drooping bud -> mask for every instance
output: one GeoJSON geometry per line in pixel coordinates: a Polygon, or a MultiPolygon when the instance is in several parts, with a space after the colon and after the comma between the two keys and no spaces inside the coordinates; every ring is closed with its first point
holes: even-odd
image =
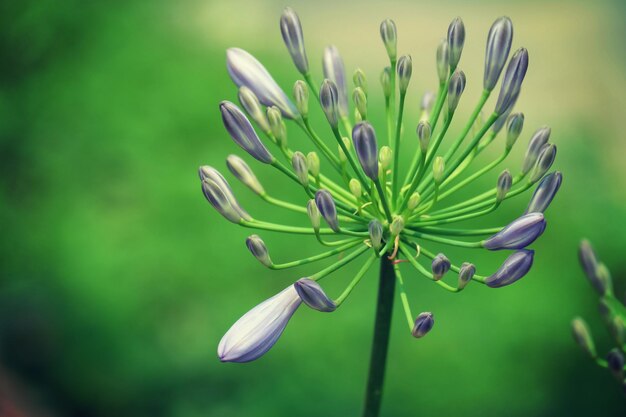
{"type": "Polygon", "coordinates": [[[349,188],[351,192],[355,198],[360,199],[362,196],[362,187],[360,181],[354,178],[352,178],[349,182],[349,188]]]}
{"type": "Polygon", "coordinates": [[[401,95],[405,94],[409,84],[411,78],[412,72],[412,60],[410,55],[405,55],[398,58],[397,70],[399,91],[401,95]]]}
{"type": "Polygon", "coordinates": [[[557,171],[549,174],[542,179],[533,194],[525,213],[530,213],[537,212],[544,213],[554,198],[561,185],[562,179],[562,174],[557,171]]]}
{"type": "Polygon", "coordinates": [[[436,156],[433,162],[433,181],[434,179],[436,185],[438,185],[442,183],[444,173],[445,163],[444,158],[440,156],[436,156]]]}
{"type": "Polygon", "coordinates": [[[362,69],[358,68],[354,72],[353,76],[353,80],[355,88],[361,88],[367,98],[368,91],[368,87],[367,80],[365,74],[362,69]]]}
{"type": "Polygon", "coordinates": [[[404,228],[405,224],[404,218],[401,216],[395,216],[392,222],[389,227],[390,231],[390,233],[394,236],[396,236],[400,234],[404,228]]]}
{"type": "Polygon", "coordinates": [[[460,59],[464,44],[465,38],[465,30],[464,25],[460,17],[458,17],[453,20],[449,26],[447,39],[450,71],[454,71],[456,68],[460,59]]]}
{"type": "Polygon", "coordinates": [[[422,154],[426,154],[427,152],[431,137],[431,124],[427,121],[420,121],[417,127],[417,134],[419,141],[420,147],[422,154]]]}
{"type": "Polygon", "coordinates": [[[505,227],[499,232],[488,239],[482,242],[483,246],[490,250],[513,249],[521,249],[526,247],[535,241],[543,232],[546,226],[546,222],[542,213],[529,213],[518,218],[505,227]]]}
{"type": "Polygon", "coordinates": [[[497,288],[509,285],[515,282],[526,275],[533,265],[534,251],[523,249],[515,252],[509,256],[495,273],[485,279],[485,284],[492,288],[497,288]]]}
{"type": "Polygon", "coordinates": [[[307,213],[310,220],[313,228],[316,233],[318,233],[320,228],[321,219],[321,215],[317,206],[316,201],[312,199],[307,202],[307,213]]]}
{"type": "Polygon", "coordinates": [[[315,197],[315,202],[322,216],[326,221],[331,229],[336,232],[340,230],[338,221],[337,216],[336,206],[331,194],[328,190],[322,189],[316,192],[315,197]]]}
{"type": "Polygon", "coordinates": [[[368,228],[370,239],[372,246],[376,249],[380,249],[382,245],[383,227],[379,220],[374,219],[368,224],[368,228]]]}
{"type": "Polygon", "coordinates": [[[618,348],[614,348],[608,353],[606,358],[607,362],[608,369],[612,372],[615,377],[619,378],[623,378],[624,370],[624,356],[622,352],[618,348]]]}
{"type": "Polygon", "coordinates": [[[220,108],[223,124],[233,140],[242,148],[252,156],[259,161],[267,164],[272,163],[274,159],[267,149],[262,143],[248,120],[241,110],[231,102],[225,101],[220,102],[220,108]]]}
{"type": "Polygon", "coordinates": [[[344,64],[338,50],[335,46],[329,46],[324,50],[323,61],[323,69],[324,77],[334,82],[337,92],[337,103],[339,115],[342,117],[348,117],[348,109],[347,84],[344,64]]]}
{"type": "Polygon", "coordinates": [[[301,80],[297,80],[294,85],[293,93],[296,105],[303,118],[307,118],[309,109],[309,90],[307,84],[301,80]]]}
{"type": "Polygon", "coordinates": [[[259,126],[263,132],[268,133],[270,132],[270,127],[265,113],[261,107],[261,105],[256,95],[246,85],[239,88],[238,96],[240,103],[248,114],[259,126]]]}
{"type": "Polygon", "coordinates": [[[463,71],[455,71],[450,80],[448,88],[448,110],[450,115],[454,113],[466,85],[466,79],[465,75],[463,71]]]}
{"type": "Polygon", "coordinates": [[[264,195],[265,191],[254,173],[245,161],[236,155],[231,154],[227,158],[227,167],[235,177],[255,193],[259,195],[264,195]]]}
{"type": "Polygon", "coordinates": [[[449,48],[448,43],[446,39],[442,39],[439,44],[437,50],[436,55],[436,59],[437,71],[440,84],[444,84],[448,80],[449,72],[449,54],[448,52],[449,48]]]}
{"type": "Polygon", "coordinates": [[[217,352],[219,359],[223,362],[247,362],[257,359],[268,351],[277,341],[284,330],[289,320],[301,304],[301,300],[292,284],[273,297],[259,304],[243,316],[228,330],[219,343],[217,352]]]}
{"type": "Polygon", "coordinates": [[[431,270],[432,268],[433,279],[437,281],[439,280],[449,271],[451,264],[448,258],[444,254],[440,253],[436,255],[432,261],[431,270]]]}
{"type": "Polygon", "coordinates": [[[497,183],[497,193],[496,198],[497,204],[504,200],[512,185],[512,177],[508,169],[502,172],[498,178],[497,183]]]}
{"type": "Polygon", "coordinates": [[[263,240],[259,236],[255,234],[250,236],[246,239],[246,245],[249,250],[256,259],[260,262],[267,267],[271,267],[272,263],[266,246],[263,240]]]}
{"type": "Polygon", "coordinates": [[[391,165],[393,153],[392,149],[388,146],[382,146],[379,153],[379,161],[382,169],[385,170],[391,165]]]}
{"type": "Polygon", "coordinates": [[[249,215],[239,204],[225,178],[215,169],[209,166],[204,166],[200,168],[200,177],[202,181],[202,190],[205,197],[214,208],[223,216],[228,220],[234,223],[238,223],[244,220],[252,220],[249,215]]]}
{"type": "Polygon", "coordinates": [[[307,162],[309,171],[311,175],[315,178],[319,178],[320,172],[320,159],[318,155],[315,151],[312,151],[307,154],[307,162]]]}
{"type": "Polygon", "coordinates": [[[382,72],[380,78],[381,85],[383,90],[384,97],[388,100],[391,94],[391,68],[389,67],[385,67],[382,72]]]}
{"type": "Polygon", "coordinates": [[[513,25],[509,18],[504,16],[499,18],[494,22],[489,31],[486,48],[484,80],[484,90],[491,91],[495,87],[510,52],[513,35],[513,25]]]}
{"type": "Polygon", "coordinates": [[[294,10],[288,7],[284,9],[284,10],[281,16],[280,23],[281,34],[294,63],[300,73],[304,75],[309,72],[308,61],[306,54],[301,24],[298,16],[294,10]]]}
{"type": "Polygon", "coordinates": [[[548,141],[551,133],[551,129],[547,126],[539,129],[534,133],[530,140],[525,156],[523,163],[522,169],[522,173],[524,174],[528,173],[535,164],[537,160],[541,150],[548,141]]]}
{"type": "Polygon", "coordinates": [[[586,323],[583,319],[578,317],[572,321],[572,331],[574,339],[579,345],[591,358],[595,359],[597,355],[593,339],[586,323]]]}
{"type": "Polygon", "coordinates": [[[338,93],[337,88],[334,82],[328,79],[325,79],[322,84],[320,90],[320,104],[324,112],[329,123],[333,129],[336,129],[338,125],[338,93]]]}
{"type": "Polygon", "coordinates": [[[524,122],[524,117],[523,113],[515,113],[510,116],[507,120],[507,127],[506,150],[508,151],[512,148],[522,131],[524,122]]]}
{"type": "Polygon", "coordinates": [[[259,61],[246,51],[238,48],[231,48],[227,50],[227,68],[230,76],[234,83],[239,87],[245,86],[252,90],[258,98],[260,102],[267,106],[277,106],[281,111],[285,117],[292,119],[298,119],[300,116],[297,109],[259,61]]]}
{"type": "Polygon", "coordinates": [[[414,192],[409,198],[408,202],[407,203],[407,207],[410,211],[415,210],[418,206],[421,200],[421,196],[418,192],[414,192]]]}
{"type": "Polygon", "coordinates": [[[355,125],[352,132],[352,136],[356,153],[365,174],[371,179],[375,181],[378,179],[378,151],[376,137],[374,129],[372,125],[366,121],[362,121],[355,125]]]}
{"type": "Polygon", "coordinates": [[[434,315],[430,312],[421,312],[417,317],[413,328],[411,334],[416,338],[420,338],[424,336],[433,328],[434,324],[434,315]]]}
{"type": "Polygon", "coordinates": [[[308,176],[309,172],[308,164],[306,156],[300,151],[295,151],[292,157],[292,166],[296,175],[303,187],[307,188],[309,184],[309,180],[308,176]]]}
{"type": "Polygon", "coordinates": [[[397,52],[397,33],[396,26],[393,20],[389,19],[385,19],[380,26],[380,34],[388,55],[391,61],[395,61],[397,52]]]}
{"type": "Polygon", "coordinates": [[[461,266],[459,271],[458,286],[459,289],[464,289],[473,277],[476,271],[476,269],[474,265],[465,261],[461,266]]]}
{"type": "Polygon", "coordinates": [[[528,66],[528,51],[524,48],[520,48],[515,52],[508,65],[504,76],[495,110],[496,113],[502,115],[515,103],[520,92],[521,86],[525,76],[528,66]]]}
{"type": "Polygon", "coordinates": [[[359,113],[362,121],[367,118],[367,98],[364,91],[361,87],[356,87],[353,92],[353,100],[356,108],[359,113]]]}
{"type": "Polygon", "coordinates": [[[541,150],[538,157],[537,161],[531,174],[529,181],[533,183],[537,181],[542,178],[545,174],[551,167],[555,159],[557,151],[556,145],[550,144],[546,144],[541,150]]]}
{"type": "Polygon", "coordinates": [[[589,241],[585,239],[580,242],[580,244],[578,253],[580,262],[584,272],[594,288],[597,290],[600,295],[604,295],[606,291],[605,283],[600,279],[598,275],[599,263],[595,253],[589,241]]]}
{"type": "Polygon", "coordinates": [[[335,310],[337,306],[325,293],[319,284],[314,280],[307,278],[301,278],[293,284],[299,296],[306,305],[313,309],[323,312],[331,312],[335,310]]]}
{"type": "Polygon", "coordinates": [[[282,116],[280,110],[277,106],[272,106],[267,108],[267,115],[270,126],[271,131],[279,146],[283,147],[287,147],[286,138],[286,128],[283,122],[282,116]]]}

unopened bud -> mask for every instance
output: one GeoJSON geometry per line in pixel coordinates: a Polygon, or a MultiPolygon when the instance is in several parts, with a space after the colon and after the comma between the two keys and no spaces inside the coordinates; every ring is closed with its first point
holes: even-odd
{"type": "Polygon", "coordinates": [[[497,183],[497,193],[496,198],[497,204],[504,200],[512,185],[512,177],[508,169],[502,172],[498,178],[497,183]]]}
{"type": "Polygon", "coordinates": [[[333,129],[336,129],[338,125],[338,94],[337,87],[334,82],[328,79],[325,79],[322,84],[320,90],[320,104],[324,112],[329,123],[333,129]]]}
{"type": "Polygon", "coordinates": [[[293,93],[295,101],[296,106],[301,114],[303,118],[308,117],[309,105],[309,90],[307,84],[301,80],[297,80],[294,85],[293,93]]]}
{"type": "Polygon", "coordinates": [[[360,199],[362,196],[362,188],[361,184],[359,180],[352,178],[349,182],[349,188],[351,192],[355,198],[360,199]]]}
{"type": "Polygon", "coordinates": [[[246,244],[249,250],[257,260],[267,267],[271,267],[272,263],[266,246],[263,240],[257,235],[250,235],[246,240],[246,244]]]}
{"type": "Polygon", "coordinates": [[[509,150],[511,149],[517,140],[520,135],[523,128],[524,121],[524,117],[523,113],[516,113],[509,116],[507,120],[507,128],[506,149],[509,150]]]}
{"type": "Polygon", "coordinates": [[[624,356],[622,352],[618,348],[614,348],[608,353],[606,358],[607,362],[608,369],[618,378],[623,378],[624,370],[624,356]]]}
{"type": "Polygon", "coordinates": [[[309,70],[301,24],[298,16],[294,10],[288,7],[284,9],[284,10],[281,16],[280,23],[281,34],[294,63],[300,73],[307,74],[309,70]]]}
{"type": "Polygon", "coordinates": [[[444,157],[438,156],[434,159],[433,166],[433,178],[436,184],[438,185],[442,182],[444,173],[445,163],[445,162],[443,158],[444,157]]]}
{"type": "Polygon", "coordinates": [[[361,88],[362,90],[365,94],[367,97],[368,91],[368,87],[367,80],[365,74],[362,69],[359,68],[354,72],[353,77],[354,86],[358,88],[361,88]]]}
{"type": "Polygon", "coordinates": [[[382,72],[380,78],[380,80],[385,98],[388,100],[391,94],[391,68],[389,67],[385,67],[382,72]]]}
{"type": "Polygon", "coordinates": [[[227,166],[233,175],[240,181],[255,193],[259,195],[264,195],[265,191],[253,171],[245,161],[236,155],[229,155],[227,158],[227,166]]]}
{"type": "Polygon", "coordinates": [[[393,236],[396,236],[400,234],[404,228],[405,222],[404,223],[404,218],[401,216],[395,216],[393,220],[389,227],[390,231],[393,236]]]}
{"type": "Polygon", "coordinates": [[[434,324],[434,315],[430,312],[423,312],[418,315],[415,321],[414,326],[411,333],[416,338],[420,338],[424,336],[433,328],[434,324]]]}
{"type": "Polygon", "coordinates": [[[394,61],[396,59],[397,49],[397,33],[396,26],[393,20],[389,19],[385,19],[380,26],[380,34],[390,60],[394,61]]]}
{"type": "Polygon", "coordinates": [[[330,192],[324,189],[316,191],[315,198],[315,202],[319,210],[319,211],[333,231],[338,232],[340,230],[338,221],[337,216],[336,206],[333,198],[330,192]]]}
{"type": "Polygon", "coordinates": [[[359,113],[362,121],[367,118],[367,98],[364,91],[361,87],[356,87],[353,92],[353,99],[355,106],[359,113]]]}
{"type": "Polygon", "coordinates": [[[414,192],[409,198],[408,203],[407,201],[407,206],[409,210],[413,210],[417,208],[421,200],[421,196],[418,192],[414,192]]]}
{"type": "Polygon", "coordinates": [[[372,246],[376,249],[380,249],[382,245],[383,229],[383,225],[377,220],[375,219],[369,222],[368,228],[371,242],[372,246]]]}
{"type": "Polygon", "coordinates": [[[292,166],[299,180],[303,187],[307,188],[309,184],[309,178],[308,176],[309,172],[307,160],[306,156],[300,151],[296,151],[292,157],[292,166]]]}
{"type": "Polygon", "coordinates": [[[449,73],[449,64],[448,43],[446,39],[440,41],[437,49],[436,56],[437,71],[440,84],[443,84],[447,81],[449,73]]]}
{"type": "Polygon", "coordinates": [[[266,115],[262,108],[260,103],[257,97],[252,90],[245,86],[242,86],[239,90],[238,94],[239,102],[248,114],[257,124],[263,132],[268,133],[270,132],[270,126],[266,115]]]}
{"type": "Polygon", "coordinates": [[[420,121],[418,125],[416,130],[419,141],[422,154],[426,154],[430,142],[431,136],[431,127],[429,121],[420,121]]]}
{"type": "Polygon", "coordinates": [[[519,95],[521,88],[528,66],[528,51],[524,48],[520,48],[513,56],[510,61],[505,72],[495,110],[497,114],[502,115],[510,109],[516,101],[519,95]]]}
{"type": "Polygon", "coordinates": [[[523,163],[522,169],[522,173],[525,174],[529,172],[536,162],[540,152],[543,147],[548,141],[551,133],[551,129],[547,126],[539,129],[534,133],[530,140],[525,156],[523,163]]]}
{"type": "Polygon", "coordinates": [[[412,72],[412,60],[410,55],[404,55],[399,58],[397,66],[398,83],[399,91],[401,95],[405,94],[409,84],[411,78],[412,72]]]}
{"type": "Polygon", "coordinates": [[[579,345],[591,358],[595,359],[597,355],[592,337],[587,325],[582,318],[575,318],[572,322],[572,328],[573,336],[575,340],[579,345]]]}
{"type": "Polygon", "coordinates": [[[321,222],[321,215],[319,210],[314,199],[312,199],[307,202],[307,213],[312,225],[313,229],[318,233],[320,228],[321,222]]]}
{"type": "Polygon", "coordinates": [[[474,265],[470,263],[464,262],[461,266],[459,271],[458,286],[459,289],[464,289],[473,277],[476,271],[476,269],[474,265]]]}
{"type": "Polygon", "coordinates": [[[314,280],[307,278],[301,278],[293,284],[299,296],[306,305],[313,309],[323,312],[331,312],[335,310],[337,306],[326,294],[319,284],[314,280]]]}
{"type": "Polygon", "coordinates": [[[466,85],[466,79],[465,75],[463,71],[455,71],[450,80],[448,88],[448,108],[449,114],[453,114],[457,108],[461,95],[462,95],[466,85]]]}
{"type": "Polygon", "coordinates": [[[541,150],[534,168],[532,172],[529,180],[531,183],[535,183],[544,176],[546,172],[550,169],[555,159],[557,151],[556,145],[549,144],[544,146],[541,150]]]}
{"type": "Polygon", "coordinates": [[[510,51],[513,35],[513,28],[511,20],[507,17],[500,17],[494,22],[489,31],[486,48],[485,60],[484,83],[484,89],[490,92],[494,88],[504,67],[510,51]]]}
{"type": "Polygon", "coordinates": [[[307,161],[310,174],[315,178],[318,178],[320,174],[320,159],[318,155],[315,151],[314,151],[307,153],[307,161]]]}
{"type": "Polygon", "coordinates": [[[464,44],[465,36],[465,30],[464,25],[460,17],[458,17],[453,20],[449,26],[447,40],[449,50],[448,50],[450,70],[454,71],[456,68],[460,59],[464,44]]]}
{"type": "Polygon", "coordinates": [[[356,153],[365,174],[371,179],[375,181],[378,179],[378,151],[375,131],[372,125],[366,121],[364,121],[355,125],[352,132],[352,136],[356,153]]]}
{"type": "Polygon", "coordinates": [[[439,280],[449,271],[451,264],[448,258],[444,254],[440,253],[436,255],[432,262],[431,269],[432,269],[433,279],[437,281],[439,280]]]}
{"type": "Polygon", "coordinates": [[[388,146],[382,146],[379,153],[379,158],[380,164],[382,169],[385,170],[391,165],[393,152],[391,148],[388,146]]]}

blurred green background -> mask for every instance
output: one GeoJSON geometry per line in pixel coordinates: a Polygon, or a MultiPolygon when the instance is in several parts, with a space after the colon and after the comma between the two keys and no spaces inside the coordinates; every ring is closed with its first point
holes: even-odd
{"type": "MultiPolygon", "coordinates": [[[[536,262],[531,274],[514,286],[496,290],[472,284],[462,294],[451,294],[405,271],[414,311],[434,311],[438,325],[425,339],[418,341],[409,336],[398,304],[394,319],[383,412],[386,416],[624,416],[625,398],[608,372],[593,365],[571,341],[569,322],[578,313],[589,320],[603,355],[612,345],[597,313],[597,300],[578,267],[575,250],[581,236],[590,238],[616,278],[619,295],[626,290],[623,250],[626,246],[626,174],[623,117],[626,101],[625,7],[618,1],[478,1],[309,2],[247,1],[36,1],[0,3],[0,208],[2,227],[0,274],[0,414],[8,416],[342,416],[359,414],[365,384],[375,304],[376,276],[372,270],[341,310],[326,315],[302,308],[274,349],[259,361],[243,365],[220,363],[216,357],[216,344],[231,324],[250,308],[314,269],[274,272],[265,269],[247,253],[243,240],[250,232],[225,221],[204,201],[195,170],[202,163],[225,171],[225,155],[243,152],[226,136],[216,107],[222,99],[236,100],[236,92],[225,70],[225,49],[237,45],[255,54],[288,92],[298,75],[281,41],[278,22],[283,6],[292,5],[302,18],[310,61],[319,80],[322,48],[331,42],[340,48],[350,74],[358,65],[368,73],[373,99],[370,110],[383,107],[377,81],[386,57],[378,36],[378,24],[385,16],[395,19],[399,32],[399,53],[412,53],[414,64],[406,128],[411,139],[422,92],[437,87],[433,53],[451,18],[463,17],[468,34],[461,64],[469,79],[458,116],[467,116],[481,92],[485,35],[494,19],[506,13],[515,24],[514,47],[524,46],[530,50],[530,67],[517,108],[526,114],[526,129],[508,165],[515,171],[532,130],[548,123],[560,152],[555,166],[564,173],[564,185],[548,213],[549,228],[536,245],[536,262]]],[[[321,250],[313,240],[263,233],[275,260],[295,259],[321,250]]],[[[241,204],[259,218],[305,224],[306,218],[276,211],[231,180],[241,204]]],[[[302,193],[256,162],[252,166],[268,190],[280,197],[301,201],[302,193]]],[[[529,196],[508,201],[494,216],[471,224],[502,225],[522,212],[529,196]]],[[[504,253],[449,252],[458,262],[469,258],[485,271],[498,267],[504,253]]],[[[354,267],[327,279],[331,292],[338,292],[354,267]]],[[[306,151],[312,146],[290,125],[292,147],[306,151]]],[[[491,186],[495,173],[473,191],[491,186]]],[[[380,109],[373,119],[384,132],[380,109]]]]}

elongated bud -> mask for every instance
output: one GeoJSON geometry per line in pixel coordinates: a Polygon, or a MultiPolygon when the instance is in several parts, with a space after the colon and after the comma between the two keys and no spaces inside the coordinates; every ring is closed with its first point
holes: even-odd
{"type": "Polygon", "coordinates": [[[497,190],[496,201],[499,203],[504,200],[512,185],[512,177],[508,169],[502,172],[498,178],[497,183],[497,190]]]}
{"type": "Polygon", "coordinates": [[[420,338],[424,336],[433,328],[434,324],[434,315],[430,312],[421,312],[417,317],[413,328],[411,334],[416,338],[420,338]]]}
{"type": "Polygon", "coordinates": [[[301,278],[293,284],[299,296],[306,305],[313,309],[323,312],[331,312],[335,310],[337,306],[325,293],[319,284],[314,280],[307,278],[301,278]]]}
{"type": "Polygon", "coordinates": [[[392,221],[392,222],[389,227],[390,233],[394,236],[396,236],[400,234],[404,228],[405,224],[404,218],[401,216],[395,216],[392,221]]]}
{"type": "Polygon", "coordinates": [[[549,174],[542,179],[533,194],[525,213],[531,213],[535,212],[542,213],[546,210],[554,198],[561,185],[562,179],[562,174],[557,171],[549,174]]]}
{"type": "Polygon", "coordinates": [[[600,279],[598,274],[599,264],[595,253],[589,241],[585,239],[581,241],[578,253],[580,262],[584,272],[594,288],[597,290],[600,295],[604,295],[606,291],[605,283],[600,279]]]}
{"type": "Polygon", "coordinates": [[[506,149],[508,152],[512,148],[515,143],[520,135],[523,128],[524,121],[524,117],[523,113],[516,113],[509,116],[507,120],[507,128],[506,149]]]}
{"type": "Polygon", "coordinates": [[[431,124],[427,121],[420,121],[418,125],[416,130],[419,141],[420,147],[422,154],[426,154],[427,152],[431,137],[431,124]]]}
{"type": "Polygon", "coordinates": [[[222,338],[218,346],[217,355],[222,362],[247,362],[257,359],[268,351],[277,341],[284,330],[289,320],[301,304],[301,300],[292,284],[278,294],[256,306],[237,321],[222,338]]]}
{"type": "Polygon", "coordinates": [[[318,155],[315,151],[314,151],[307,153],[307,162],[309,171],[311,175],[315,178],[319,178],[320,172],[320,159],[318,155]]]}
{"type": "Polygon", "coordinates": [[[270,126],[266,115],[262,108],[260,103],[254,92],[247,87],[243,86],[239,88],[238,96],[240,103],[248,114],[259,126],[263,132],[268,133],[270,132],[270,126]]]}
{"type": "Polygon", "coordinates": [[[443,39],[439,43],[436,54],[436,59],[437,71],[440,84],[444,84],[448,80],[450,64],[449,66],[449,48],[447,40],[443,39]]]}
{"type": "Polygon", "coordinates": [[[451,264],[448,258],[444,254],[440,253],[436,255],[432,262],[431,269],[432,269],[433,279],[437,281],[439,280],[449,271],[451,264]]]}
{"type": "Polygon", "coordinates": [[[282,37],[296,67],[300,73],[305,74],[309,72],[308,62],[305,49],[304,41],[301,24],[298,16],[294,10],[288,7],[283,10],[280,21],[280,26],[282,37]]]}
{"type": "Polygon", "coordinates": [[[301,184],[306,188],[309,184],[309,177],[308,179],[309,170],[306,156],[302,152],[296,151],[292,157],[292,166],[301,184]]]}
{"type": "Polygon", "coordinates": [[[294,85],[293,93],[296,105],[303,118],[307,118],[309,110],[309,90],[307,84],[301,80],[297,80],[294,85]]]}
{"type": "Polygon", "coordinates": [[[362,195],[362,188],[361,184],[359,180],[352,178],[349,182],[349,188],[351,192],[355,198],[360,199],[362,195]]]}
{"type": "Polygon", "coordinates": [[[499,78],[508,57],[511,47],[513,35],[513,25],[509,18],[504,16],[497,19],[490,28],[487,41],[485,59],[484,86],[485,90],[490,91],[494,88],[499,78]]]}
{"type": "Polygon", "coordinates": [[[612,293],[613,289],[612,280],[610,272],[607,267],[604,263],[600,263],[597,268],[596,273],[598,279],[604,289],[604,293],[612,293]]]}
{"type": "Polygon", "coordinates": [[[335,203],[329,191],[323,189],[317,191],[315,195],[315,202],[319,210],[319,211],[333,231],[338,232],[339,228],[335,203]]]}
{"type": "Polygon", "coordinates": [[[622,352],[618,348],[614,348],[608,353],[606,358],[607,362],[608,369],[612,372],[615,377],[622,379],[624,372],[624,356],[622,352]]]}
{"type": "Polygon", "coordinates": [[[234,223],[238,223],[242,220],[252,220],[249,215],[239,204],[232,191],[231,187],[223,176],[215,168],[208,166],[202,166],[199,170],[200,178],[202,182],[202,190],[205,197],[216,210],[227,219],[234,223]]]}
{"type": "Polygon", "coordinates": [[[355,106],[358,111],[360,115],[362,120],[367,118],[367,98],[364,91],[361,87],[356,87],[353,92],[353,99],[355,106]]]}
{"type": "Polygon", "coordinates": [[[545,230],[546,224],[544,217],[542,213],[530,213],[520,217],[505,227],[499,232],[483,242],[483,247],[490,250],[513,249],[522,249],[534,242],[545,230]]]}
{"type": "Polygon", "coordinates": [[[441,184],[441,183],[443,179],[445,164],[443,157],[439,156],[438,156],[434,159],[433,166],[433,178],[436,184],[441,184]]]}
{"type": "Polygon", "coordinates": [[[466,83],[466,79],[465,75],[463,71],[455,71],[451,78],[450,83],[448,87],[448,110],[450,114],[453,114],[455,111],[461,96],[465,88],[466,83]]]}
{"type": "Polygon", "coordinates": [[[407,206],[409,210],[413,210],[417,208],[421,200],[421,196],[418,192],[414,192],[410,197],[407,203],[407,206]]]}
{"type": "Polygon", "coordinates": [[[420,121],[424,121],[428,120],[431,111],[434,105],[435,101],[435,94],[431,91],[426,91],[423,95],[420,104],[420,108],[421,112],[420,121]]]}
{"type": "Polygon", "coordinates": [[[376,249],[380,249],[382,245],[383,227],[379,220],[373,219],[368,225],[368,229],[372,246],[376,249]]]}
{"type": "Polygon", "coordinates": [[[535,164],[542,148],[548,141],[551,133],[551,129],[547,126],[539,129],[534,133],[530,140],[525,156],[523,163],[522,169],[522,173],[524,174],[528,173],[535,164]]]}
{"type": "Polygon", "coordinates": [[[337,88],[334,82],[328,79],[325,79],[322,84],[320,90],[320,104],[324,112],[329,123],[333,129],[336,129],[338,125],[338,95],[337,88]]]}
{"type": "Polygon", "coordinates": [[[375,181],[378,179],[378,151],[376,137],[374,129],[370,123],[365,121],[357,123],[353,129],[352,136],[356,153],[365,174],[371,179],[375,181]]]}
{"type": "Polygon", "coordinates": [[[579,345],[591,358],[595,359],[597,355],[593,339],[586,323],[582,318],[576,317],[572,322],[572,332],[574,339],[579,345]]]}
{"type": "Polygon", "coordinates": [[[276,106],[272,106],[267,108],[267,115],[270,126],[271,131],[277,142],[281,147],[286,147],[286,128],[284,125],[280,109],[276,106]]]}
{"type": "Polygon", "coordinates": [[[398,58],[397,70],[399,91],[401,95],[405,94],[409,84],[411,78],[412,72],[412,60],[410,55],[405,55],[398,58]]]}
{"type": "Polygon", "coordinates": [[[307,202],[307,213],[312,225],[312,226],[316,233],[318,233],[320,228],[321,220],[321,215],[316,203],[315,200],[312,199],[307,202]]]}
{"type": "Polygon", "coordinates": [[[515,282],[527,274],[532,267],[534,255],[534,251],[523,249],[515,252],[509,256],[495,273],[485,279],[486,285],[492,288],[497,288],[509,285],[515,282]]]}
{"type": "Polygon", "coordinates": [[[520,92],[521,86],[525,76],[528,66],[528,51],[524,48],[520,48],[515,52],[508,65],[504,76],[495,110],[496,113],[501,115],[507,111],[515,103],[520,92]]]}
{"type": "Polygon", "coordinates": [[[379,153],[379,158],[380,164],[382,169],[385,170],[391,165],[393,153],[392,149],[388,146],[382,146],[379,153]]]}
{"type": "Polygon", "coordinates": [[[230,76],[234,83],[239,87],[245,86],[252,90],[262,104],[269,106],[277,106],[281,111],[285,117],[292,119],[298,119],[300,116],[297,109],[259,61],[246,51],[238,48],[231,48],[227,50],[227,68],[230,76]]]}
{"type": "Polygon", "coordinates": [[[264,195],[265,191],[254,173],[245,161],[236,155],[231,154],[227,158],[227,167],[236,178],[254,192],[259,195],[264,195]]]}
{"type": "Polygon", "coordinates": [[[453,20],[449,26],[447,39],[450,70],[454,71],[456,68],[460,59],[464,44],[465,38],[465,30],[464,25],[460,17],[458,17],[453,20]]]}
{"type": "Polygon", "coordinates": [[[381,85],[383,90],[384,97],[388,100],[391,94],[391,68],[389,67],[385,67],[382,72],[380,78],[381,85]]]}
{"type": "Polygon", "coordinates": [[[246,240],[246,245],[254,257],[265,266],[270,267],[272,266],[272,262],[269,255],[267,248],[263,240],[257,235],[250,235],[246,240]]]}
{"type": "Polygon", "coordinates": [[[224,126],[233,140],[242,148],[252,156],[259,161],[267,164],[272,163],[274,159],[267,149],[262,143],[248,120],[241,110],[231,102],[225,101],[220,102],[220,109],[224,126]]]}
{"type": "Polygon", "coordinates": [[[395,61],[397,52],[397,33],[396,26],[393,20],[389,19],[385,19],[380,26],[380,34],[388,55],[391,61],[395,61]]]}
{"type": "Polygon", "coordinates": [[[459,271],[458,286],[459,289],[464,289],[471,280],[475,274],[476,270],[475,266],[470,263],[464,262],[461,266],[459,271]]]}
{"type": "Polygon", "coordinates": [[[533,183],[537,181],[542,178],[545,174],[551,167],[555,159],[557,151],[556,145],[549,144],[544,146],[541,150],[534,168],[532,172],[529,180],[533,183]]]}
{"type": "Polygon", "coordinates": [[[338,97],[337,102],[339,115],[343,117],[348,117],[348,107],[347,86],[346,75],[343,61],[339,53],[339,50],[334,46],[329,46],[324,50],[323,61],[323,69],[324,77],[334,82],[336,86],[338,97]]]}
{"type": "Polygon", "coordinates": [[[353,75],[353,80],[355,88],[361,88],[365,95],[367,96],[368,92],[368,85],[367,80],[365,74],[362,69],[358,68],[359,69],[356,69],[353,75]]]}
{"type": "Polygon", "coordinates": [[[491,128],[491,129],[494,134],[498,134],[506,124],[507,121],[510,114],[512,110],[513,106],[510,106],[504,113],[499,116],[493,124],[491,128]]]}

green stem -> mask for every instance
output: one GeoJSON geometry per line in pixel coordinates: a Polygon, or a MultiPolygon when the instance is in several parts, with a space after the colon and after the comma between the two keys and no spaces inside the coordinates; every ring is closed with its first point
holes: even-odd
{"type": "Polygon", "coordinates": [[[394,160],[393,166],[392,187],[392,194],[391,201],[395,208],[397,202],[399,183],[399,174],[400,176],[399,167],[400,143],[401,130],[404,106],[406,94],[400,94],[398,113],[395,135],[395,141],[393,150],[394,160]]]}
{"type": "Polygon", "coordinates": [[[327,258],[362,243],[363,242],[359,239],[352,241],[337,248],[323,253],[306,258],[280,264],[276,264],[272,263],[269,268],[274,270],[278,270],[290,268],[310,263],[327,258]]]}

